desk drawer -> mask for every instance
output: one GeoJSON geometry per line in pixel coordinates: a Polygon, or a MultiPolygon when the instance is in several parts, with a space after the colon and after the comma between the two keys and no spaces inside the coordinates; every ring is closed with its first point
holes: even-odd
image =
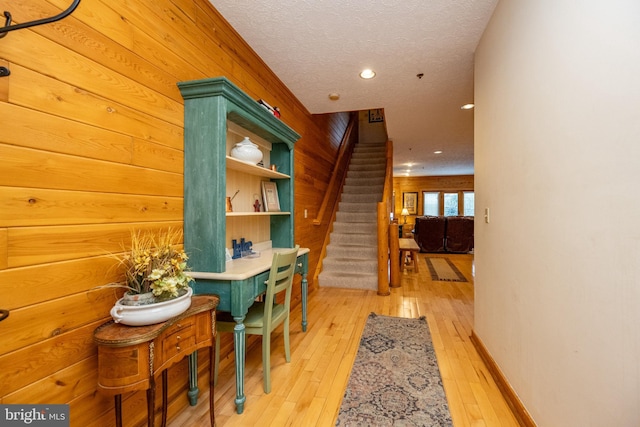
{"type": "Polygon", "coordinates": [[[262,292],[266,292],[266,281],[267,281],[269,277],[270,271],[266,271],[255,276],[255,282],[258,289],[262,288],[263,286],[262,292]]]}

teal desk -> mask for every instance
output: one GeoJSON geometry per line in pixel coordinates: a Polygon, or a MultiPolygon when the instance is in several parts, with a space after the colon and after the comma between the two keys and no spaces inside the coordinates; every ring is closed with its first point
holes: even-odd
{"type": "MultiPolygon", "coordinates": [[[[278,249],[275,248],[261,251],[260,258],[245,258],[233,260],[226,263],[226,271],[222,273],[196,272],[188,272],[196,281],[192,286],[195,294],[214,294],[219,296],[220,300],[217,310],[231,313],[237,324],[234,329],[234,340],[236,387],[236,408],[238,415],[243,412],[246,399],[244,392],[245,356],[245,342],[246,338],[244,320],[250,306],[254,303],[255,299],[266,291],[265,282],[268,278],[273,255],[278,249]]],[[[302,322],[302,330],[307,331],[307,307],[308,285],[307,278],[309,248],[299,248],[296,273],[302,275],[301,288],[302,322]]],[[[195,405],[197,398],[197,354],[192,354],[189,359],[190,385],[189,397],[191,405],[195,405]]]]}

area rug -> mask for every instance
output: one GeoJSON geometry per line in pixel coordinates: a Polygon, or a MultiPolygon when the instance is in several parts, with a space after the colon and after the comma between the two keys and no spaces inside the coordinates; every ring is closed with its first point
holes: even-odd
{"type": "Polygon", "coordinates": [[[412,319],[384,316],[371,313],[368,317],[338,416],[336,425],[348,427],[365,426],[453,426],[426,318],[412,319]]]}
{"type": "Polygon", "coordinates": [[[432,280],[437,281],[467,282],[467,280],[461,272],[457,268],[449,258],[444,257],[425,257],[426,261],[432,280]]]}

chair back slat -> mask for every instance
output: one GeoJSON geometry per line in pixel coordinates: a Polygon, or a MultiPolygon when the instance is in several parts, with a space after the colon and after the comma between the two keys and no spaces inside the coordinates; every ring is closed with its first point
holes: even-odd
{"type": "Polygon", "coordinates": [[[265,296],[265,318],[270,318],[276,295],[281,292],[286,291],[284,303],[286,312],[289,312],[292,285],[294,276],[299,245],[296,245],[296,247],[290,250],[286,250],[275,253],[273,257],[269,278],[267,281],[267,288],[265,296]]]}

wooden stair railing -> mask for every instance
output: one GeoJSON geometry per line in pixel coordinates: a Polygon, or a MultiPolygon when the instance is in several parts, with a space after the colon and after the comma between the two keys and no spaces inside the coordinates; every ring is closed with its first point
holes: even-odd
{"type": "Polygon", "coordinates": [[[386,162],[385,177],[382,201],[378,203],[377,210],[377,229],[378,251],[378,295],[385,296],[390,295],[389,259],[394,260],[395,255],[390,258],[390,241],[389,237],[390,223],[390,216],[392,209],[393,179],[393,146],[392,141],[387,141],[386,146],[386,162]]]}
{"type": "Polygon", "coordinates": [[[345,181],[353,150],[359,138],[358,133],[358,112],[353,112],[350,116],[349,122],[342,139],[336,161],[329,184],[325,193],[320,209],[316,218],[312,221],[313,225],[317,226],[321,225],[330,202],[333,196],[333,204],[329,218],[329,225],[327,228],[313,279],[313,283],[318,283],[318,277],[322,269],[324,260],[326,253],[326,248],[329,243],[333,222],[335,218],[340,198],[340,193],[345,181]]]}
{"type": "Polygon", "coordinates": [[[332,198],[334,199],[332,216],[334,215],[338,205],[339,193],[344,183],[352,153],[358,138],[353,138],[352,135],[354,128],[357,129],[358,119],[357,113],[351,113],[349,121],[341,142],[335,165],[333,169],[331,178],[316,218],[312,221],[315,226],[321,225],[330,202],[332,198]]]}

